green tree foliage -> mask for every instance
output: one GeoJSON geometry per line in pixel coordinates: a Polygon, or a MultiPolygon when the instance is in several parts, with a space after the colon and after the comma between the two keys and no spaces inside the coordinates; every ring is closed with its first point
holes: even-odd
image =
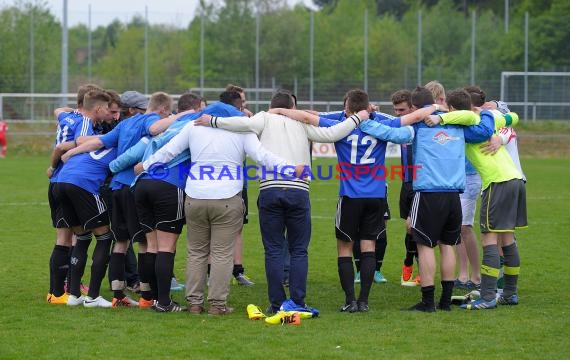
{"type": "MultiPolygon", "coordinates": [[[[509,9],[509,32],[504,31],[504,2],[488,0],[314,0],[320,10],[314,12],[314,94],[316,100],[339,100],[348,88],[364,86],[364,14],[367,10],[368,27],[367,70],[368,89],[372,97],[386,99],[395,89],[415,87],[418,76],[418,11],[422,13],[422,83],[436,78],[450,88],[470,83],[471,69],[471,13],[476,13],[476,82],[493,93],[498,87],[500,71],[522,70],[524,65],[524,13],[530,13],[530,29],[529,70],[557,71],[567,69],[570,61],[568,15],[570,11],[570,2],[563,0],[536,1],[526,0],[511,2],[509,9]]],[[[151,24],[148,28],[148,68],[149,92],[163,90],[174,94],[200,86],[201,45],[203,47],[204,87],[222,87],[231,82],[250,88],[256,86],[256,25],[259,18],[259,87],[296,87],[301,99],[307,99],[310,82],[310,10],[300,3],[292,7],[284,0],[202,0],[194,18],[185,29],[151,24]],[[205,41],[201,44],[202,23],[205,41]]],[[[145,20],[138,15],[126,24],[118,20],[91,30],[92,46],[88,47],[89,30],[84,24],[69,28],[69,88],[73,89],[90,80],[105,87],[123,91],[133,89],[144,92],[145,50],[145,20]],[[92,58],[91,80],[88,65],[89,50],[92,58]]],[[[0,92],[26,92],[30,90],[30,19],[33,10],[35,92],[58,92],[60,75],[61,39],[61,25],[44,6],[21,0],[13,6],[0,8],[0,51],[4,58],[0,65],[0,92]]]]}
{"type": "Polygon", "coordinates": [[[30,92],[31,84],[30,78],[32,67],[31,34],[33,31],[33,53],[34,91],[39,92],[58,92],[60,87],[53,87],[54,81],[59,78],[60,46],[61,30],[53,15],[42,5],[33,5],[29,3],[18,3],[17,5],[3,9],[0,13],[0,53],[2,57],[0,64],[0,92],[30,92]]]}

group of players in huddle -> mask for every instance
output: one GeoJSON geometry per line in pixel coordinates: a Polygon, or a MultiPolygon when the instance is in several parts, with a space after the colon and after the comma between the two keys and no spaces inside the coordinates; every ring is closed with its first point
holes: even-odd
{"type": "MultiPolygon", "coordinates": [[[[189,311],[198,314],[204,312],[204,254],[196,245],[197,225],[189,215],[193,205],[204,199],[227,200],[229,195],[219,191],[219,184],[190,176],[193,163],[208,164],[218,160],[215,155],[203,155],[224,141],[226,131],[202,134],[202,148],[179,146],[175,153],[173,144],[197,138],[197,126],[218,128],[259,137],[258,161],[294,167],[295,173],[260,179],[259,216],[265,259],[270,314],[287,309],[319,313],[305,304],[310,232],[309,178],[306,170],[310,162],[309,141],[334,142],[339,162],[370,170],[341,180],[335,222],[339,278],[345,297],[341,312],[367,312],[371,283],[384,281],[380,271],[386,246],[387,187],[384,178],[372,177],[373,167],[384,166],[387,141],[401,144],[403,166],[407,169],[400,193],[400,216],[406,220],[406,255],[402,270],[401,285],[421,287],[421,301],[408,309],[418,311],[451,310],[453,286],[476,291],[479,297],[469,299],[460,306],[467,310],[495,308],[497,304],[518,305],[517,285],[520,262],[514,229],[526,226],[525,179],[520,166],[513,127],[519,120],[502,102],[485,102],[485,93],[474,85],[445,93],[440,83],[433,82],[412,91],[400,90],[392,95],[395,117],[378,111],[369,101],[367,92],[354,88],[345,95],[343,112],[321,113],[296,109],[296,96],[282,89],[274,94],[269,110],[253,115],[245,107],[243,89],[230,88],[220,95],[220,101],[208,106],[198,94],[186,93],[179,98],[176,116],[171,113],[173,102],[168,93],[154,93],[146,104],[137,92],[126,92],[121,96],[89,84],[79,88],[77,109],[63,108],[56,110],[59,125],[48,175],[50,182],[48,196],[57,238],[50,259],[50,289],[46,298],[49,303],[97,307],[137,306],[163,312],[189,311]],[[186,277],[187,308],[171,300],[170,289],[177,240],[185,222],[188,226],[188,263],[186,277]],[[138,242],[138,269],[140,280],[140,298],[137,302],[126,295],[125,256],[131,242],[138,242]],[[479,249],[473,229],[475,205],[481,191],[480,227],[483,256],[479,263],[479,249]],[[89,246],[94,235],[96,244],[93,252],[89,287],[83,295],[81,281],[87,262],[89,246]],[[436,247],[440,248],[441,294],[438,304],[435,300],[436,247]],[[113,300],[108,302],[99,292],[108,267],[113,300]],[[290,299],[286,299],[283,280],[286,258],[290,258],[290,299]],[[106,202],[100,190],[112,170],[111,194],[106,202]],[[193,189],[200,187],[213,190],[211,197],[193,189]],[[496,291],[501,271],[505,282],[502,291],[496,291]],[[420,273],[413,279],[414,256],[420,273]],[[456,277],[456,247],[461,271],[456,277]],[[360,283],[360,293],[356,297],[355,280],[360,283]],[[140,108],[127,101],[135,99],[141,103],[140,108]],[[166,167],[154,167],[162,159],[166,167]],[[184,175],[173,169],[188,169],[184,175]],[[125,119],[117,123],[121,110],[125,119]],[[106,204],[112,202],[111,217],[106,204]],[[358,259],[355,273],[352,258],[358,259]]],[[[221,245],[212,237],[205,253],[212,265],[208,295],[209,315],[227,315],[234,310],[226,305],[232,268],[226,264],[232,257],[236,235],[243,224],[241,220],[220,238],[229,239],[221,245]]],[[[245,145],[235,154],[243,157],[254,145],[245,145]]],[[[212,233],[223,227],[209,219],[212,233]]]]}

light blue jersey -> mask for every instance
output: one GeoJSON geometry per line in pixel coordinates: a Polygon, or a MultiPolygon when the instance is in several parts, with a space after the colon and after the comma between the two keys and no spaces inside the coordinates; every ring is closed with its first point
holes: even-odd
{"type": "MultiPolygon", "coordinates": [[[[167,143],[176,135],[190,122],[200,117],[204,114],[221,117],[244,116],[243,112],[239,111],[235,106],[219,102],[207,106],[202,112],[190,113],[182,116],[173,123],[162,133],[154,137],[144,137],[135,145],[122,154],[114,161],[110,163],[110,168],[113,173],[117,173],[142,161],[146,160],[153,154],[167,143]]],[[[145,173],[141,174],[132,184],[133,186],[137,179],[155,179],[162,180],[176,186],[181,189],[184,189],[186,185],[187,171],[190,160],[190,153],[188,148],[173,159],[167,164],[168,170],[152,175],[145,173]]]]}
{"type": "MultiPolygon", "coordinates": [[[[150,127],[161,118],[157,113],[151,113],[147,114],[137,114],[122,121],[111,131],[100,138],[106,148],[111,148],[116,147],[119,155],[123,153],[138,142],[142,138],[150,135],[150,127]]],[[[111,182],[110,186],[113,191],[119,189],[125,186],[130,186],[135,178],[133,167],[128,167],[123,170],[115,174],[111,182]]]]}
{"type": "Polygon", "coordinates": [[[465,185],[465,145],[464,130],[462,126],[450,125],[428,127],[425,123],[421,122],[413,125],[416,133],[413,143],[413,150],[414,164],[417,168],[417,177],[413,181],[413,190],[423,192],[463,192],[465,185]]]}

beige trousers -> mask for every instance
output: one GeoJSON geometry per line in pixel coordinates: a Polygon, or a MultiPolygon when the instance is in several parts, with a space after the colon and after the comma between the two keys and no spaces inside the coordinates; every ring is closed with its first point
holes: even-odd
{"type": "Polygon", "coordinates": [[[203,305],[207,274],[208,258],[211,265],[208,289],[208,303],[212,306],[225,306],[229,292],[230,281],[233,269],[233,250],[236,237],[242,227],[244,207],[241,192],[231,198],[210,200],[196,199],[187,197],[185,203],[185,211],[187,226],[187,253],[186,282],[186,299],[190,305],[203,305]]]}

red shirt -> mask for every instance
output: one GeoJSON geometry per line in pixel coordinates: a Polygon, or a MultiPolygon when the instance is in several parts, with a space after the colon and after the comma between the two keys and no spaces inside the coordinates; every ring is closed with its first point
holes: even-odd
{"type": "Polygon", "coordinates": [[[8,126],[6,122],[2,121],[0,121],[0,136],[1,136],[5,135],[7,130],[8,130],[8,126]]]}

